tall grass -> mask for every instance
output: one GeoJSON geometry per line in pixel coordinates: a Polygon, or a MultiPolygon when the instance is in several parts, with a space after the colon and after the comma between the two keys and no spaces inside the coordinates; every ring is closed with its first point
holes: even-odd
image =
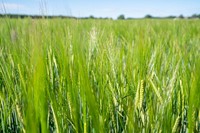
{"type": "Polygon", "coordinates": [[[200,94],[199,90],[200,84],[200,20],[143,20],[123,21],[101,20],[87,20],[41,19],[37,20],[29,19],[9,19],[0,19],[0,126],[0,132],[84,132],[82,133],[94,132],[200,132],[200,94]]]}

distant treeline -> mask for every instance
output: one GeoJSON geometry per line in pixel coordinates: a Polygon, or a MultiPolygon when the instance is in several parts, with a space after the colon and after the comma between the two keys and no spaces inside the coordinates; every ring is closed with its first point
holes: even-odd
{"type": "Polygon", "coordinates": [[[47,18],[51,19],[52,18],[70,18],[74,19],[77,17],[65,16],[60,15],[56,16],[54,16],[48,15],[50,16],[40,15],[32,15],[18,14],[0,14],[1,19],[2,18],[4,17],[13,18],[33,18],[34,19],[47,18]]]}
{"type": "MultiPolygon", "coordinates": [[[[0,18],[6,17],[11,18],[30,18],[35,19],[46,18],[50,19],[57,18],[61,18],[76,19],[111,19],[113,18],[105,17],[106,18],[100,17],[95,17],[91,15],[92,16],[86,17],[81,17],[67,16],[59,15],[55,16],[51,15],[45,16],[47,15],[33,15],[17,14],[0,14],[0,18]]],[[[185,18],[192,19],[200,19],[200,14],[192,14],[194,15],[187,17],[182,16],[184,15],[177,16],[173,16],[161,17],[156,17],[151,15],[147,15],[143,17],[145,18],[160,19],[177,19],[175,18],[179,19],[177,18],[181,19],[185,18]]],[[[124,18],[126,17],[122,14],[123,15],[120,15],[116,18],[120,20],[126,20],[137,19],[139,18],[134,18],[130,17],[124,18]]]]}
{"type": "MultiPolygon", "coordinates": [[[[183,18],[192,19],[200,19],[200,14],[194,14],[191,16],[184,17],[183,15],[175,16],[158,17],[150,15],[147,15],[143,18],[149,19],[147,18],[158,19],[185,19],[183,18]]],[[[130,18],[132,17],[126,18],[125,17],[124,15],[120,15],[120,17],[119,15],[117,19],[128,19],[128,20],[131,19],[137,19],[135,18],[130,18]]]]}
{"type": "Polygon", "coordinates": [[[6,17],[11,18],[23,18],[21,19],[26,18],[38,19],[45,18],[51,19],[56,18],[61,18],[65,19],[63,18],[74,19],[111,19],[113,18],[104,17],[106,18],[100,17],[98,18],[93,16],[85,17],[81,17],[67,16],[59,15],[55,16],[51,15],[32,15],[18,14],[0,14],[0,18],[6,17]]]}

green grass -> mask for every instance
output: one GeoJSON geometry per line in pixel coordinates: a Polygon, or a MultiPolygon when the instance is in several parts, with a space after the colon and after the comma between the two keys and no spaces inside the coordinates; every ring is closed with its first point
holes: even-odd
{"type": "Polygon", "coordinates": [[[37,20],[29,19],[12,19],[4,18],[0,20],[0,132],[4,133],[11,132],[45,132],[78,132],[82,133],[97,132],[161,132],[165,133],[174,132],[200,132],[200,127],[200,31],[200,20],[132,20],[128,21],[98,20],[74,20],[54,19],[50,20],[44,19],[37,20]]]}

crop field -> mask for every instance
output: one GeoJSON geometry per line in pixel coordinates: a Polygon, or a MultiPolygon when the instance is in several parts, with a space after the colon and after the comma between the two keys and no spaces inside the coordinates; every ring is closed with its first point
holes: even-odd
{"type": "Polygon", "coordinates": [[[94,133],[103,132],[116,133],[133,133],[199,133],[200,131],[200,20],[178,20],[152,19],[130,20],[99,20],[89,19],[85,20],[67,19],[33,19],[29,18],[23,19],[18,19],[0,18],[0,132],[5,133],[40,133],[54,132],[59,133],[75,132],[80,133],[94,133]]]}

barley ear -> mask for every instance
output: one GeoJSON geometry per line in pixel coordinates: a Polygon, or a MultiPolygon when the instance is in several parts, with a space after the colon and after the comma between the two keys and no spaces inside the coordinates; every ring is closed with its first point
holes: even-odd
{"type": "Polygon", "coordinates": [[[177,117],[172,130],[172,133],[176,133],[180,120],[180,116],[177,117]]]}
{"type": "Polygon", "coordinates": [[[140,93],[139,97],[140,95],[139,102],[139,107],[141,110],[143,101],[144,93],[144,80],[141,80],[140,85],[140,93]]]}
{"type": "Polygon", "coordinates": [[[152,80],[152,79],[149,78],[150,83],[152,87],[158,98],[161,103],[163,103],[162,97],[161,96],[155,85],[152,80]]]}
{"type": "MultiPolygon", "coordinates": [[[[21,112],[20,113],[20,109],[17,103],[16,105],[16,109],[17,115],[21,123],[24,124],[23,118],[21,112]]],[[[23,126],[22,129],[23,133],[25,133],[26,132],[23,126]]]]}
{"type": "Polygon", "coordinates": [[[135,97],[135,108],[138,108],[139,103],[139,99],[140,95],[139,97],[140,93],[140,83],[138,83],[137,89],[135,97]]]}

